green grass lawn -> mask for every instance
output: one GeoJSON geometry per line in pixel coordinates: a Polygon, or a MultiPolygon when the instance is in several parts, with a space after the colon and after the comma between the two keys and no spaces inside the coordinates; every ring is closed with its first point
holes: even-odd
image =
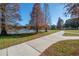
{"type": "Polygon", "coordinates": [[[13,35],[1,36],[0,37],[0,49],[6,48],[10,46],[11,46],[25,42],[33,39],[38,38],[42,36],[48,35],[49,34],[54,33],[60,30],[51,30],[47,32],[32,33],[28,34],[13,35]]]}
{"type": "Polygon", "coordinates": [[[54,44],[44,51],[41,55],[54,56],[75,56],[79,55],[79,40],[64,40],[66,41],[61,41],[54,44]]]}
{"type": "Polygon", "coordinates": [[[79,36],[79,30],[65,30],[64,36],[79,36]]]}
{"type": "Polygon", "coordinates": [[[65,32],[75,33],[79,33],[79,30],[65,30],[65,32]]]}

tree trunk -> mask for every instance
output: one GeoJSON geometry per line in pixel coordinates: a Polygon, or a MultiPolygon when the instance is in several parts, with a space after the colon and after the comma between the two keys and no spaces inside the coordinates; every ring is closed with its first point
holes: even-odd
{"type": "Polygon", "coordinates": [[[7,35],[7,33],[5,27],[1,27],[1,35],[7,35]]]}
{"type": "Polygon", "coordinates": [[[45,32],[47,32],[47,28],[45,28],[45,32]]]}
{"type": "Polygon", "coordinates": [[[37,34],[39,30],[38,27],[38,18],[39,20],[38,15],[37,13],[36,20],[36,32],[37,34]]]}
{"type": "Polygon", "coordinates": [[[36,32],[37,34],[39,29],[38,28],[38,20],[36,20],[36,32]]]}
{"type": "Polygon", "coordinates": [[[6,28],[5,19],[5,14],[2,12],[1,24],[1,35],[7,35],[7,32],[5,26],[6,28]]]}
{"type": "Polygon", "coordinates": [[[36,28],[36,33],[38,33],[38,28],[36,28]]]}

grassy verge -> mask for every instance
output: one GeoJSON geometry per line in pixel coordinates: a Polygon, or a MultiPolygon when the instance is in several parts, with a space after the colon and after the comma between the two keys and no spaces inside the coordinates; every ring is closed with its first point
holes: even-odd
{"type": "Polygon", "coordinates": [[[79,40],[64,40],[66,41],[61,41],[54,44],[44,51],[41,55],[54,56],[75,56],[79,55],[79,40]]]}
{"type": "Polygon", "coordinates": [[[79,30],[65,30],[64,36],[79,36],[79,30]]]}
{"type": "Polygon", "coordinates": [[[33,39],[38,38],[42,36],[48,35],[49,34],[54,33],[60,30],[50,30],[52,31],[44,32],[34,33],[26,34],[14,35],[1,36],[0,37],[0,49],[6,48],[10,46],[11,46],[25,42],[33,39]]]}
{"type": "Polygon", "coordinates": [[[79,34],[69,33],[64,33],[64,36],[79,36],[79,34]]]}
{"type": "Polygon", "coordinates": [[[74,33],[79,33],[79,30],[65,30],[65,32],[74,33]]]}

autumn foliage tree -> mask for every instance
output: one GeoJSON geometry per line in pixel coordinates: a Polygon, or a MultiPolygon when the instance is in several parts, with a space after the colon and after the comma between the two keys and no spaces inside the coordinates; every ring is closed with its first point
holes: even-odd
{"type": "MultiPolygon", "coordinates": [[[[19,5],[15,3],[0,3],[0,19],[1,23],[0,21],[1,25],[1,35],[6,35],[7,33],[6,29],[7,25],[8,23],[9,25],[9,21],[11,23],[16,23],[17,20],[20,20],[20,16],[18,12],[19,8],[19,5]]],[[[10,24],[10,25],[11,25],[12,24],[10,24]]]]}
{"type": "Polygon", "coordinates": [[[39,3],[35,3],[31,14],[31,19],[30,23],[35,30],[36,28],[36,32],[38,32],[39,29],[45,28],[45,24],[46,26],[45,21],[45,17],[43,11],[42,11],[39,3]]]}

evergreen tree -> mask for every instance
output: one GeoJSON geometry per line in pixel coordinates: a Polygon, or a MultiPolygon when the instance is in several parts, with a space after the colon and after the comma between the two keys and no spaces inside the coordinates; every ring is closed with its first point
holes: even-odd
{"type": "Polygon", "coordinates": [[[63,27],[63,21],[59,16],[57,24],[57,29],[62,29],[63,27]]]}

